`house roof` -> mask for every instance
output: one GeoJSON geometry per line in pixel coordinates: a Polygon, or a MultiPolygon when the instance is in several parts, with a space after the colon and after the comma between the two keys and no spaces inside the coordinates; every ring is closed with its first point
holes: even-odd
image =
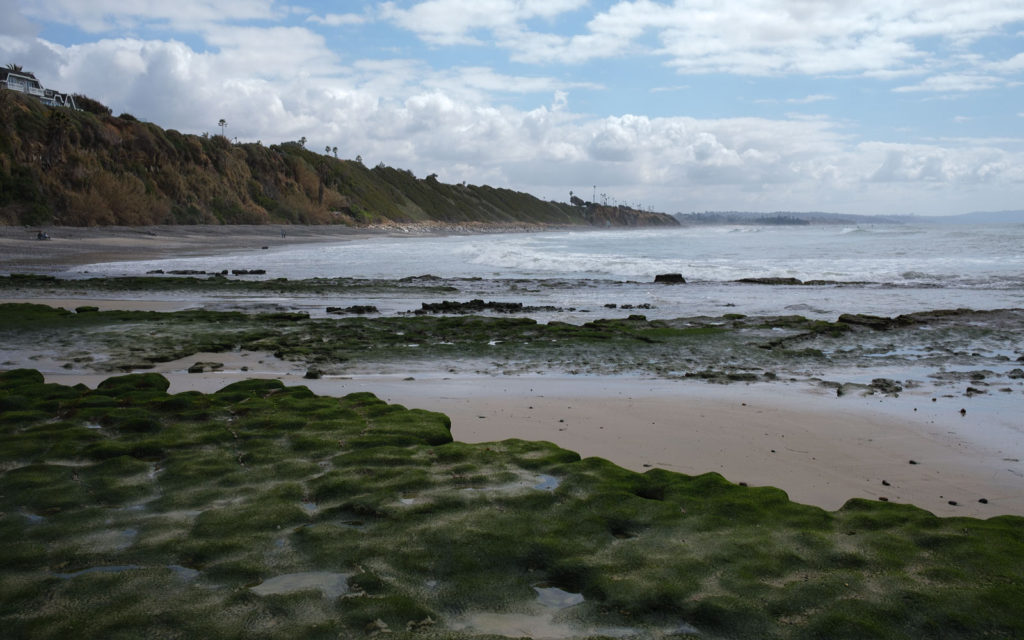
{"type": "Polygon", "coordinates": [[[0,67],[0,81],[6,81],[8,75],[14,73],[12,74],[34,80],[38,80],[37,79],[32,72],[24,71],[13,71],[5,67],[0,67]]]}

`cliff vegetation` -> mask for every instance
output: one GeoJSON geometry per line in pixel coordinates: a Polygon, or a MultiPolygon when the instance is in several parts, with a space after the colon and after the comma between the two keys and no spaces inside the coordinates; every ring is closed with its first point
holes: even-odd
{"type": "Polygon", "coordinates": [[[222,135],[196,136],[142,122],[128,114],[113,116],[106,108],[81,111],[47,108],[31,97],[0,90],[0,224],[89,226],[100,225],[201,224],[339,224],[351,226],[397,223],[465,223],[621,226],[677,225],[673,217],[620,206],[544,201],[526,193],[484,185],[444,184],[433,175],[420,179],[409,171],[380,165],[369,169],[357,160],[345,160],[307,150],[303,140],[266,146],[258,142],[237,144],[222,135]]]}

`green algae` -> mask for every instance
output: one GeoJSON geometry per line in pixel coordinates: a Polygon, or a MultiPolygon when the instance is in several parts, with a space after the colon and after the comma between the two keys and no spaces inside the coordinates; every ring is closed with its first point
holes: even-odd
{"type": "Polygon", "coordinates": [[[643,637],[701,636],[710,638],[1013,637],[1023,634],[1024,519],[1007,516],[989,519],[941,518],[907,505],[853,499],[835,513],[793,503],[779,489],[736,486],[715,473],[691,477],[657,469],[640,474],[542,442],[514,440],[476,445],[452,442],[446,416],[385,403],[368,393],[330,399],[276,381],[246,380],[211,394],[167,394],[166,379],[150,374],[113,377],[95,389],[44,384],[38,371],[17,370],[0,373],[0,623],[9,637],[358,637],[387,628],[395,637],[472,638],[477,634],[457,621],[475,614],[528,615],[536,605],[538,584],[580,596],[557,618],[586,638],[607,628],[643,637]],[[293,575],[346,575],[345,585],[272,593],[252,588],[293,575]]]}

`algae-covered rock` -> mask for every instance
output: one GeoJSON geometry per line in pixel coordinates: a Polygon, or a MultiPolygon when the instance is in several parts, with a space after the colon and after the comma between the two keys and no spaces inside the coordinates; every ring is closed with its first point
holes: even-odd
{"type": "Polygon", "coordinates": [[[153,391],[164,392],[169,388],[170,384],[166,377],[156,373],[145,373],[141,374],[132,374],[107,378],[98,384],[97,389],[112,393],[123,393],[133,391],[153,391]]]}
{"type": "Polygon", "coordinates": [[[162,378],[148,374],[110,378],[96,390],[45,384],[37,372],[16,369],[0,374],[0,458],[0,621],[6,637],[144,637],[265,638],[381,636],[458,639],[521,635],[526,628],[543,637],[705,637],[709,638],[1016,637],[1024,634],[1018,603],[1024,600],[1024,518],[943,519],[910,505],[855,499],[834,513],[792,502],[778,488],[737,486],[717,473],[688,476],[656,468],[640,474],[542,442],[511,440],[480,444],[453,443],[447,416],[383,402],[368,392],[333,399],[271,379],[230,384],[214,394],[167,394],[162,378]]]}

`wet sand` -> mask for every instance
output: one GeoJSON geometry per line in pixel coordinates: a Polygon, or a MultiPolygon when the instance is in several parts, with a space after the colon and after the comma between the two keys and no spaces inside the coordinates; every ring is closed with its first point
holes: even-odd
{"type": "MultiPolygon", "coordinates": [[[[318,394],[339,396],[366,390],[391,403],[443,412],[452,419],[454,438],[467,442],[486,442],[512,438],[550,441],[587,457],[598,456],[637,471],[660,468],[692,475],[715,471],[734,482],[782,488],[795,501],[834,510],[853,497],[913,504],[942,516],[990,517],[1005,514],[1024,515],[1024,465],[1003,451],[986,449],[956,435],[954,421],[964,419],[949,401],[933,406],[928,398],[843,398],[781,383],[727,386],[623,377],[475,376],[405,378],[398,376],[327,377],[313,381],[302,378],[305,370],[257,353],[210,354],[157,365],[154,369],[171,380],[171,393],[192,390],[211,392],[238,380],[254,377],[282,379],[287,385],[305,385],[318,394]],[[186,374],[187,366],[199,361],[223,363],[224,371],[186,374]]],[[[64,373],[43,363],[28,365],[48,369],[47,381],[94,386],[107,375],[64,373]]]]}
{"type": "Polygon", "coordinates": [[[449,223],[432,222],[377,225],[365,227],[285,225],[176,225],[129,227],[24,227],[0,226],[0,272],[56,272],[71,266],[113,261],[154,259],[217,254],[225,252],[321,242],[336,242],[374,235],[397,236],[418,236],[531,231],[566,227],[525,224],[449,223]],[[47,233],[49,240],[37,240],[39,232],[47,233]]]}
{"type": "Polygon", "coordinates": [[[110,227],[0,227],[0,270],[12,271],[55,272],[64,267],[110,261],[151,259],[198,255],[211,255],[223,252],[310,242],[335,242],[358,237],[375,231],[330,226],[252,225],[217,226],[213,225],[180,226],[110,227]],[[48,233],[50,240],[37,240],[38,232],[48,233]]]}

